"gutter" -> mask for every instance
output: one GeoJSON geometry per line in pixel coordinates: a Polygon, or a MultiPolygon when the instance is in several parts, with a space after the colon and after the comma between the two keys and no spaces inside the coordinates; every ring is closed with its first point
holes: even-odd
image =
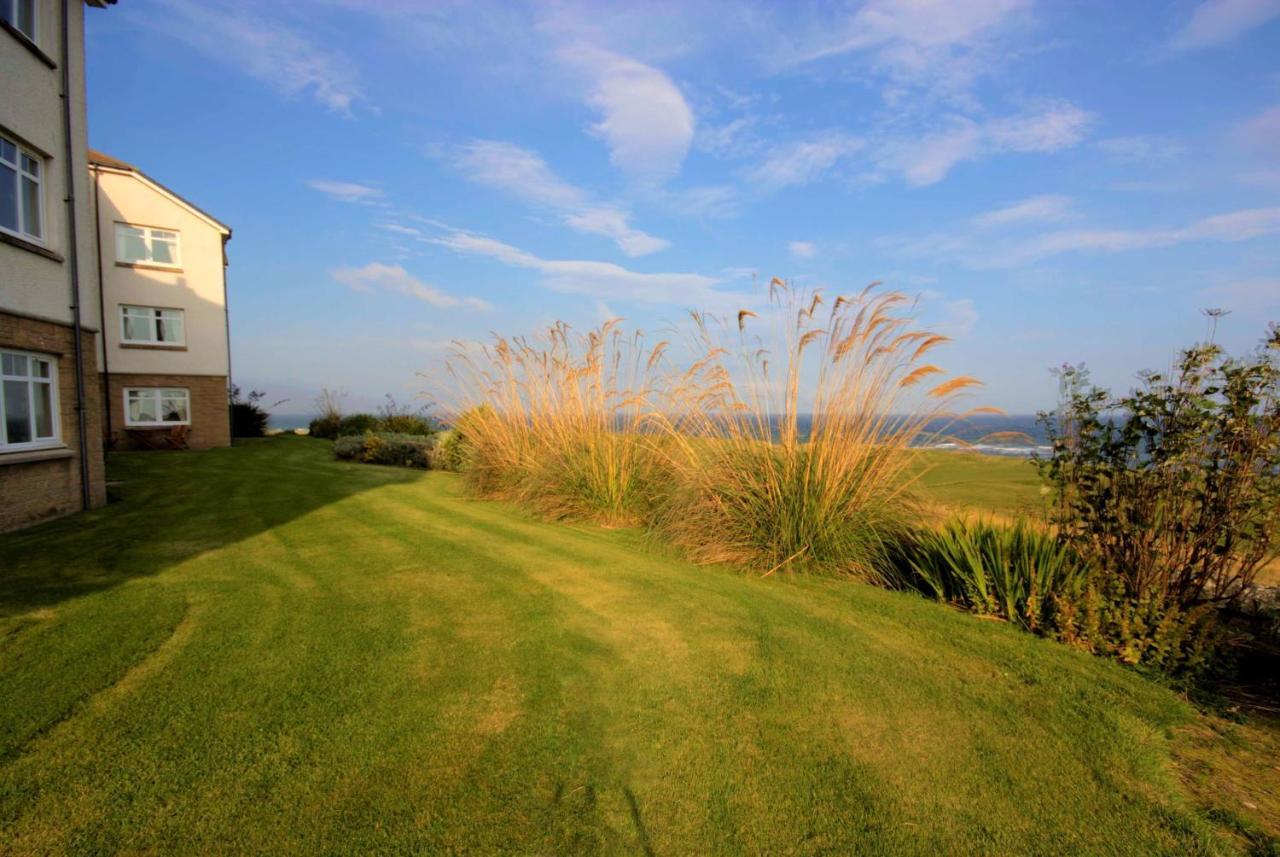
{"type": "Polygon", "coordinates": [[[90,474],[88,455],[89,446],[86,421],[86,393],[84,372],[83,337],[81,313],[75,199],[75,165],[73,161],[72,120],[72,107],[70,99],[70,65],[69,0],[63,0],[61,20],[61,87],[66,193],[67,228],[69,273],[74,342],[74,358],[76,381],[76,402],[82,509],[87,510],[91,507],[90,474]]]}

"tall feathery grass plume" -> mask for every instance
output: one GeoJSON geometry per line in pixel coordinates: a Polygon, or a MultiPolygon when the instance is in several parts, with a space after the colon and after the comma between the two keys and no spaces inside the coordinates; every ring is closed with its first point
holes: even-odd
{"type": "Polygon", "coordinates": [[[694,313],[693,336],[702,356],[671,381],[669,406],[662,417],[669,443],[663,451],[673,476],[654,529],[699,561],[743,563],[767,573],[783,569],[802,569],[884,583],[892,573],[888,555],[916,517],[911,493],[913,446],[980,382],[969,376],[950,377],[929,359],[949,338],[916,326],[913,302],[900,292],[880,291],[876,282],[854,296],[829,296],[774,280],[769,285],[769,313],[763,318],[748,309],[727,320],[694,313]]]}
{"type": "Polygon", "coordinates": [[[640,522],[651,497],[655,466],[654,437],[645,437],[645,426],[653,407],[651,400],[667,343],[648,344],[642,332],[625,333],[615,318],[582,334],[559,322],[532,339],[496,336],[488,343],[456,343],[447,369],[455,387],[445,402],[446,415],[466,448],[465,478],[476,492],[526,503],[549,517],[587,519],[612,524],[640,522]]]}

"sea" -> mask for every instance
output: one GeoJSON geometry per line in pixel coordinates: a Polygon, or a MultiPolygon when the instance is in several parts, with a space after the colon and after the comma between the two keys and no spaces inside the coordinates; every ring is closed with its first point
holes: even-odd
{"type": "MultiPolygon", "coordinates": [[[[1036,415],[987,415],[983,414],[958,421],[937,421],[929,425],[921,436],[920,445],[925,448],[1013,457],[1029,457],[1036,454],[1047,455],[1051,450],[1043,429],[1038,423],[1036,415]]],[[[272,414],[269,424],[271,428],[286,431],[307,428],[314,415],[294,413],[290,414],[272,414]]],[[[802,435],[807,434],[812,421],[810,416],[801,416],[799,428],[802,435]]]]}

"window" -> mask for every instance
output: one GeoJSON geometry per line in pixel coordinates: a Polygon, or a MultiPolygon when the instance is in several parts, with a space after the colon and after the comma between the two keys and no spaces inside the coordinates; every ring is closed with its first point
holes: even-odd
{"type": "Polygon", "coordinates": [[[190,411],[189,390],[179,388],[126,388],[125,395],[126,425],[142,427],[161,427],[171,425],[190,425],[190,411]]]}
{"type": "Polygon", "coordinates": [[[48,356],[7,350],[0,352],[0,451],[11,451],[59,444],[58,431],[56,361],[48,356]]]}
{"type": "Polygon", "coordinates": [[[154,265],[175,268],[179,267],[179,237],[176,231],[117,223],[116,230],[117,261],[121,263],[154,265]]]}
{"type": "Polygon", "coordinates": [[[185,343],[184,324],[184,314],[182,310],[131,306],[121,306],[122,342],[132,344],[144,344],[162,346],[180,346],[185,343]]]}
{"type": "MultiPolygon", "coordinates": [[[[42,182],[43,168],[43,158],[25,150],[9,139],[0,135],[0,230],[25,238],[43,242],[42,182]]],[[[0,0],[1,5],[7,0],[0,0]]]]}
{"type": "Polygon", "coordinates": [[[0,0],[0,18],[34,41],[36,36],[35,0],[0,0]]]}

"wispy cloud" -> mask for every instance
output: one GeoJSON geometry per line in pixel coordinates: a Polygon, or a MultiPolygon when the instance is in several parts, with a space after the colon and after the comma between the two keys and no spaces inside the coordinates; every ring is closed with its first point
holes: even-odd
{"type": "Polygon", "coordinates": [[[306,186],[323,194],[336,201],[357,204],[371,205],[381,203],[384,194],[381,189],[367,185],[349,182],[318,179],[312,179],[305,182],[306,186]]]}
{"type": "Polygon", "coordinates": [[[862,149],[865,144],[861,139],[841,132],[828,131],[806,138],[789,141],[772,148],[762,160],[747,171],[745,178],[756,190],[771,191],[787,187],[809,184],[825,174],[840,161],[862,149]]]}
{"type": "Polygon", "coordinates": [[[190,3],[177,0],[159,0],[165,12],[147,17],[152,25],[164,31],[167,36],[188,45],[231,70],[256,79],[286,96],[295,97],[306,95],[333,112],[349,116],[363,96],[354,64],[343,54],[320,47],[300,32],[282,22],[262,17],[250,6],[237,5],[233,8],[216,8],[204,3],[190,3]]]}
{"type": "Polygon", "coordinates": [[[1013,234],[1009,227],[1063,218],[1071,215],[1070,201],[1063,197],[1041,196],[978,215],[967,220],[966,228],[917,236],[884,237],[876,241],[877,246],[909,256],[948,259],[971,269],[1006,269],[1031,264],[1050,257],[1072,253],[1112,253],[1161,248],[1196,242],[1234,243],[1280,233],[1280,207],[1246,209],[1203,218],[1184,226],[1137,229],[1104,229],[1094,228],[1060,229],[1028,235],[1023,229],[1013,234]],[[996,225],[1002,228],[1002,234],[990,234],[996,225]]]}
{"type": "Polygon", "coordinates": [[[1242,149],[1265,160],[1280,164],[1280,105],[1276,105],[1240,123],[1232,132],[1233,141],[1242,149]]]}
{"type": "Polygon", "coordinates": [[[1173,52],[1189,52],[1222,46],[1280,16],[1280,0],[1204,0],[1193,11],[1186,21],[1170,38],[1166,47],[1173,52]]]}
{"type": "Polygon", "coordinates": [[[472,181],[510,193],[531,204],[551,209],[559,213],[564,223],[579,232],[601,235],[611,239],[628,256],[637,257],[665,249],[671,242],[632,227],[630,212],[620,206],[596,202],[588,192],[561,179],[537,153],[508,142],[477,140],[454,149],[452,159],[455,166],[472,181]]]}
{"type": "Polygon", "coordinates": [[[730,295],[714,288],[722,279],[695,273],[672,272],[664,273],[641,273],[612,263],[586,260],[557,260],[545,259],[511,245],[485,236],[463,232],[454,232],[427,240],[462,254],[486,256],[511,266],[535,271],[543,276],[543,284],[552,290],[586,295],[602,300],[626,300],[640,303],[703,307],[722,304],[730,295]]]}
{"type": "Polygon", "coordinates": [[[952,116],[945,127],[914,139],[895,139],[879,146],[874,156],[880,170],[900,174],[908,184],[919,187],[935,184],[947,176],[954,167],[961,163],[1000,153],[1051,153],[1076,146],[1084,140],[1094,119],[1093,114],[1067,102],[1052,102],[1022,113],[991,119],[981,123],[963,116],[952,116]]]}
{"type": "Polygon", "coordinates": [[[895,101],[903,87],[925,87],[952,95],[963,94],[974,81],[997,66],[1003,53],[996,49],[1002,38],[1018,27],[1031,0],[977,0],[961,3],[944,0],[870,0],[851,12],[834,16],[820,15],[792,34],[778,60],[784,65],[808,64],[840,57],[855,57],[886,79],[885,99],[895,101]]]}
{"type": "Polygon", "coordinates": [[[631,178],[648,182],[663,182],[679,172],[694,136],[694,115],[681,90],[664,72],[640,62],[587,44],[578,44],[559,50],[560,59],[588,76],[592,80],[586,102],[602,116],[591,130],[608,145],[612,163],[631,178]]]}
{"type": "Polygon", "coordinates": [[[380,290],[408,296],[440,309],[464,308],[481,311],[490,310],[491,306],[485,301],[472,297],[461,298],[450,295],[410,274],[401,266],[373,262],[359,268],[343,267],[330,272],[334,280],[348,286],[356,291],[369,293],[380,290]]]}
{"type": "Polygon", "coordinates": [[[988,229],[1032,222],[1055,221],[1065,219],[1071,215],[1073,202],[1070,196],[1045,194],[1028,198],[976,215],[970,219],[970,224],[979,229],[988,229]]]}
{"type": "Polygon", "coordinates": [[[1233,280],[1221,283],[1204,290],[1200,295],[1229,310],[1249,310],[1274,311],[1280,308],[1280,277],[1272,276],[1233,280]]]}
{"type": "Polygon", "coordinates": [[[813,259],[817,253],[817,247],[813,242],[805,241],[793,241],[788,244],[788,249],[792,257],[796,259],[803,260],[813,259]]]}
{"type": "Polygon", "coordinates": [[[1165,162],[1178,157],[1186,152],[1186,148],[1179,142],[1170,138],[1156,135],[1130,135],[1099,140],[1093,145],[1113,160],[1120,163],[1149,164],[1165,162]]]}

